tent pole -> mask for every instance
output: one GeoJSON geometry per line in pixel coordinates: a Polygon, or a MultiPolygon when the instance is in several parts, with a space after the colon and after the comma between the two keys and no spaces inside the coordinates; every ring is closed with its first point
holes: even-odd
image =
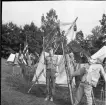
{"type": "Polygon", "coordinates": [[[65,58],[64,64],[65,62],[65,67],[67,78],[68,87],[70,92],[71,105],[72,104],[73,105],[73,102],[72,91],[69,78],[69,74],[68,71],[69,73],[68,68],[67,66],[66,68],[67,64],[67,60],[64,49],[64,45],[63,42],[61,42],[62,46],[63,54],[64,60],[65,58]]]}

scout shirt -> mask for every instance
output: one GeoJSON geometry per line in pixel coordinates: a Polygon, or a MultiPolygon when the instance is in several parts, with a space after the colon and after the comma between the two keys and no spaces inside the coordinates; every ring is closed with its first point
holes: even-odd
{"type": "Polygon", "coordinates": [[[95,87],[97,86],[98,81],[100,77],[100,72],[102,74],[106,82],[106,73],[105,73],[102,65],[100,64],[93,64],[91,65],[90,66],[88,70],[87,68],[87,71],[85,75],[83,76],[82,81],[82,82],[86,82],[90,84],[95,87]]]}
{"type": "Polygon", "coordinates": [[[56,72],[57,63],[57,59],[58,60],[56,56],[47,56],[45,60],[46,65],[46,69],[49,70],[50,69],[56,72]]]}

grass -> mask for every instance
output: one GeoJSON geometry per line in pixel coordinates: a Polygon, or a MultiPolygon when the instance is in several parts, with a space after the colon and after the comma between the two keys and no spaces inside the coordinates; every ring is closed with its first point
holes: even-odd
{"type": "MultiPolygon", "coordinates": [[[[23,79],[22,75],[18,74],[16,75],[12,75],[12,67],[7,65],[5,65],[5,61],[7,60],[2,59],[1,62],[2,60],[1,67],[1,105],[71,105],[70,102],[69,93],[67,88],[63,88],[58,86],[56,86],[56,93],[55,97],[54,102],[45,102],[44,99],[46,96],[46,90],[45,92],[46,86],[44,85],[38,85],[34,86],[29,94],[27,93],[32,84],[30,81],[29,83],[24,79],[23,79]]],[[[105,102],[100,100],[100,92],[99,94],[98,90],[94,89],[95,91],[94,90],[96,101],[96,105],[105,105],[105,102]]],[[[85,101],[84,99],[80,105],[85,105],[84,101],[85,101]]]]}

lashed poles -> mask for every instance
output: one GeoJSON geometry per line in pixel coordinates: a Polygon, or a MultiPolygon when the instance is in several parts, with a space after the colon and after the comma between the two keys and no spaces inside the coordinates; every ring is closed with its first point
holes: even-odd
{"type": "MultiPolygon", "coordinates": [[[[38,78],[36,75],[36,80],[28,91],[28,94],[30,92],[32,88],[36,83],[37,82],[38,82],[39,77],[40,77],[44,70],[45,69],[43,69],[38,76],[38,78]]],[[[44,40],[44,34],[43,36],[43,49],[44,59],[44,63],[45,61],[45,53],[44,40]]]]}
{"type": "MultiPolygon", "coordinates": [[[[43,69],[38,76],[37,78],[36,76],[36,80],[28,91],[28,94],[30,92],[32,88],[38,80],[42,73],[43,73],[44,69],[43,69]]],[[[44,53],[43,51],[44,55],[44,61],[45,59],[45,53],[44,40],[44,36],[43,38],[43,49],[44,53]]],[[[55,53],[59,46],[57,46],[57,47],[54,53],[55,53]]]]}
{"type": "Polygon", "coordinates": [[[76,21],[78,18],[78,16],[70,27],[67,32],[63,38],[63,42],[61,42],[63,53],[64,61],[65,67],[67,78],[68,87],[70,92],[71,105],[72,104],[73,105],[74,102],[73,101],[72,88],[71,84],[70,83],[70,75],[69,68],[68,65],[69,67],[68,63],[67,59],[68,61],[67,56],[65,53],[65,52],[64,48],[65,50],[64,44],[65,46],[64,39],[68,34],[70,30],[76,22],[76,21]]]}
{"type": "Polygon", "coordinates": [[[63,38],[63,42],[61,42],[63,53],[64,61],[65,67],[67,78],[68,87],[70,92],[71,105],[72,104],[73,105],[73,99],[71,87],[70,82],[70,78],[69,69],[67,63],[67,59],[64,48],[64,40],[63,38]]]}
{"type": "Polygon", "coordinates": [[[78,18],[78,16],[74,21],[73,23],[69,28],[66,34],[64,35],[67,36],[69,32],[76,22],[78,18]]]}
{"type": "MultiPolygon", "coordinates": [[[[29,89],[28,94],[34,85],[35,84],[42,73],[43,69],[36,80],[35,83],[32,85],[31,88],[29,89]]],[[[56,36],[56,35],[53,36],[52,39],[50,40],[48,45],[54,41],[54,36],[56,36]]],[[[73,25],[68,30],[69,31],[75,23],[76,22],[77,18],[75,19],[75,21],[73,22],[73,25]]],[[[59,46],[57,46],[56,50],[55,50],[55,53],[59,46]]],[[[46,46],[46,48],[43,49],[46,50],[46,48],[49,46],[46,46]]],[[[43,37],[43,42],[44,42],[44,37],[43,37]]],[[[71,90],[70,84],[69,86],[71,91],[71,90]]],[[[67,36],[68,32],[67,33],[66,36],[67,36]]],[[[68,81],[68,84],[69,84],[69,81],[68,81]]],[[[72,95],[72,93],[69,94],[72,95]]],[[[60,37],[59,39],[61,39],[60,37]]],[[[53,31],[54,29],[52,30],[53,31]]],[[[47,36],[48,37],[48,35],[47,36]]],[[[44,46],[43,47],[44,47],[44,46]]],[[[63,48],[64,49],[64,48],[63,48]]],[[[64,52],[64,51],[63,52],[64,52]]],[[[72,96],[71,96],[72,97],[72,96]]],[[[71,99],[72,100],[72,99],[71,99]]],[[[72,102],[73,102],[73,101],[72,102]]]]}

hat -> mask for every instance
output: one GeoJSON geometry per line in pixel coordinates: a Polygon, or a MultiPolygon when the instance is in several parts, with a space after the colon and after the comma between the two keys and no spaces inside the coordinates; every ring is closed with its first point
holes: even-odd
{"type": "Polygon", "coordinates": [[[102,62],[99,58],[95,59],[90,58],[92,59],[88,60],[91,62],[89,63],[102,63],[102,62]]]}
{"type": "Polygon", "coordinates": [[[97,61],[97,59],[92,59],[92,58],[88,61],[91,63],[96,63],[97,61]]]}

